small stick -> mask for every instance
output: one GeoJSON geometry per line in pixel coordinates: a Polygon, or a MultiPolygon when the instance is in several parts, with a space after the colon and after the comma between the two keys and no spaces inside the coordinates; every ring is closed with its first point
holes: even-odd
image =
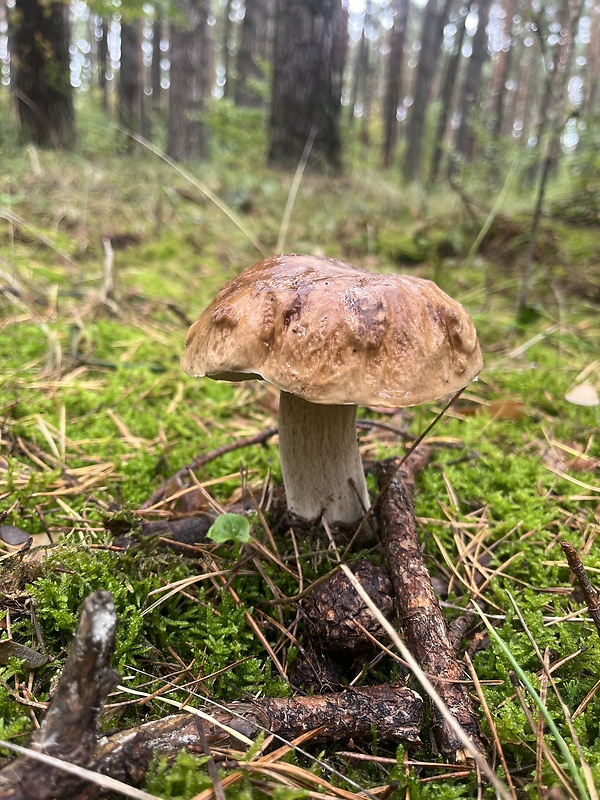
{"type": "MultiPolygon", "coordinates": [[[[400,619],[406,638],[406,645],[424,672],[429,675],[437,691],[480,753],[485,753],[485,746],[471,697],[464,684],[464,675],[448,637],[446,622],[431,583],[431,579],[422,555],[416,529],[413,499],[415,475],[425,464],[430,454],[429,448],[421,447],[401,466],[396,461],[381,463],[375,471],[381,498],[378,508],[381,537],[398,605],[400,619]]],[[[460,763],[472,758],[437,708],[433,706],[432,713],[436,738],[443,755],[460,763]]]]}
{"type": "Polygon", "coordinates": [[[582,562],[574,547],[569,542],[562,540],[560,544],[571,570],[577,579],[582,590],[590,614],[599,634],[600,634],[600,593],[592,585],[588,577],[582,562]]]}
{"type": "Polygon", "coordinates": [[[193,461],[180,469],[175,473],[145,501],[140,507],[140,509],[146,509],[163,499],[166,484],[174,480],[181,479],[187,476],[190,471],[195,471],[211,461],[216,459],[230,452],[249,446],[257,444],[264,444],[278,432],[278,427],[272,427],[252,436],[240,438],[223,445],[201,456],[196,457],[193,461]]]}

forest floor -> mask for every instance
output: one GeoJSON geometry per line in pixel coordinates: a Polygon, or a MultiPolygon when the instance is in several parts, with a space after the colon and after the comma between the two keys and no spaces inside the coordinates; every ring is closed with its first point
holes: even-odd
{"type": "MultiPolygon", "coordinates": [[[[219,158],[209,165],[177,169],[144,147],[116,156],[99,136],[74,156],[24,149],[10,158],[0,188],[0,448],[1,558],[0,739],[22,745],[43,718],[87,595],[101,589],[112,592],[119,620],[114,662],[121,677],[104,710],[103,731],[126,728],[172,713],[172,706],[293,695],[294,665],[306,643],[302,599],[295,598],[339,563],[365,557],[365,550],[347,552],[323,531],[307,533],[275,525],[280,474],[276,438],[215,457],[196,472],[196,481],[176,499],[139,510],[165,482],[172,496],[183,487],[170,477],[198,456],[277,426],[277,395],[268,385],[190,379],[178,367],[186,330],[222,284],[245,267],[278,249],[337,257],[378,272],[403,272],[431,278],[468,308],[476,324],[485,360],[484,371],[426,437],[434,455],[417,480],[414,503],[425,559],[449,623],[478,602],[497,637],[475,616],[462,642],[474,668],[465,674],[489,743],[488,759],[513,797],[595,797],[600,776],[600,639],[560,543],[571,542],[593,582],[600,571],[600,406],[593,404],[600,382],[600,220],[574,212],[579,183],[567,176],[548,199],[538,238],[526,316],[516,314],[534,195],[511,188],[502,207],[492,210],[501,190],[483,178],[460,191],[407,191],[394,174],[355,169],[338,178],[303,175],[288,223],[284,213],[294,176],[266,169],[222,120],[219,158]],[[173,552],[140,533],[140,524],[227,508],[252,495],[258,505],[249,515],[250,541],[207,541],[173,552]]],[[[475,768],[442,763],[425,723],[419,747],[389,745],[376,739],[285,747],[275,754],[229,752],[220,773],[229,797],[349,796],[364,789],[379,797],[416,798],[496,797],[496,792],[475,768]]],[[[413,409],[361,409],[359,435],[365,463],[399,454],[442,410],[439,403],[413,409]]],[[[161,798],[209,798],[216,789],[203,755],[183,754],[173,767],[156,759],[146,777],[145,791],[161,798]]],[[[384,684],[406,676],[387,637],[384,646],[347,679],[360,687],[384,684]]],[[[381,564],[382,553],[373,545],[368,554],[381,564]]]]}

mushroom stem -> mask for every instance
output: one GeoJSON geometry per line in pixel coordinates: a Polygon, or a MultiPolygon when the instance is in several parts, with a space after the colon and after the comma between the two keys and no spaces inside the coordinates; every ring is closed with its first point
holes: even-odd
{"type": "Polygon", "coordinates": [[[360,519],[370,504],[356,434],[356,405],[327,405],[311,403],[283,390],[280,395],[279,422],[279,441],[281,466],[289,510],[302,518],[309,520],[323,516],[328,523],[353,523],[360,519]]]}

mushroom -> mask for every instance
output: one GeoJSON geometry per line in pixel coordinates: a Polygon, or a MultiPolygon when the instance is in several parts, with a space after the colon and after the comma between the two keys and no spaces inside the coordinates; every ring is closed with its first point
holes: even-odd
{"type": "Polygon", "coordinates": [[[280,461],[288,507],[291,512],[309,521],[322,516],[328,523],[354,523],[368,510],[369,500],[356,434],[357,405],[404,407],[430,401],[465,387],[482,369],[482,358],[473,322],[464,308],[430,281],[407,275],[373,274],[344,262],[315,256],[278,255],[259,262],[226,283],[189,331],[181,363],[183,370],[192,376],[234,381],[256,378],[265,380],[280,389],[279,426],[280,461]]]}

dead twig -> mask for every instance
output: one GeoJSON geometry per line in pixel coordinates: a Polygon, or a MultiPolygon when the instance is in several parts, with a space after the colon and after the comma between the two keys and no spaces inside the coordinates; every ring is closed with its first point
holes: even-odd
{"type": "Polygon", "coordinates": [[[582,562],[574,547],[568,541],[561,541],[560,544],[571,570],[577,579],[584,595],[585,601],[593,621],[599,634],[600,634],[600,594],[597,589],[593,587],[588,577],[582,562]]]}
{"type": "MultiPolygon", "coordinates": [[[[446,622],[433,589],[430,576],[423,559],[417,535],[413,501],[415,475],[425,464],[430,456],[429,448],[420,447],[399,469],[398,461],[382,462],[376,470],[378,487],[388,487],[379,504],[378,511],[382,541],[398,605],[401,624],[405,634],[407,646],[425,673],[430,676],[437,691],[478,750],[484,754],[485,746],[470,695],[463,684],[465,676],[457,660],[448,636],[446,622]]],[[[443,755],[460,763],[470,758],[462,743],[435,706],[432,710],[436,739],[443,755]]]]}
{"type": "Polygon", "coordinates": [[[226,800],[226,798],[223,787],[215,761],[212,755],[206,734],[204,730],[203,723],[200,717],[196,717],[196,727],[202,746],[204,753],[207,758],[207,770],[212,781],[215,800],[226,800]]]}

